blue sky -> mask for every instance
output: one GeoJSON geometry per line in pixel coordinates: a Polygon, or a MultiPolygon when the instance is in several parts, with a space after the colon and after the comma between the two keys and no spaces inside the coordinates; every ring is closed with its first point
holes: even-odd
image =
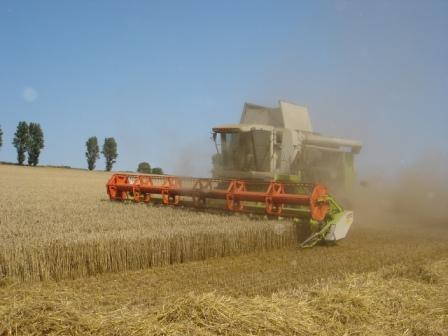
{"type": "MultiPolygon", "coordinates": [[[[206,174],[210,167],[210,157],[214,149],[210,139],[210,129],[214,124],[238,122],[245,101],[274,106],[280,98],[309,107],[314,130],[330,135],[361,139],[365,145],[357,163],[362,173],[395,169],[412,162],[428,151],[448,155],[448,1],[118,1],[2,1],[0,5],[0,121],[4,134],[4,144],[0,151],[0,160],[14,161],[16,155],[11,142],[18,120],[41,122],[45,134],[46,146],[41,156],[41,163],[86,167],[84,154],[86,138],[95,134],[102,142],[105,137],[114,136],[118,143],[119,157],[114,169],[133,170],[140,161],[147,161],[172,173],[206,174]]],[[[96,166],[104,168],[102,157],[96,166]]]]}

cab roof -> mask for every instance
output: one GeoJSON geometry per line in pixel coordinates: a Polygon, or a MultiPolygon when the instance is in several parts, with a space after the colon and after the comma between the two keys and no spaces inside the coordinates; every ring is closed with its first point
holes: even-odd
{"type": "Polygon", "coordinates": [[[222,124],[224,125],[219,125],[212,128],[213,132],[220,133],[232,133],[247,132],[257,130],[267,131],[271,131],[274,130],[274,127],[269,125],[255,124],[222,124]]]}

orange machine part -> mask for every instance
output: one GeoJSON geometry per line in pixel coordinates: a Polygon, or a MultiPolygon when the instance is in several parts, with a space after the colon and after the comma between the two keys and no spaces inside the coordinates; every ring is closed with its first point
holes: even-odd
{"type": "Polygon", "coordinates": [[[227,180],[200,178],[183,178],[174,176],[154,175],[114,174],[107,183],[107,192],[111,200],[121,201],[130,199],[137,202],[152,202],[151,195],[160,195],[164,205],[181,205],[183,196],[191,198],[194,207],[205,207],[208,199],[218,199],[225,200],[227,210],[240,212],[245,210],[245,202],[251,202],[264,203],[266,215],[282,216],[284,207],[290,205],[297,205],[308,206],[310,211],[310,217],[315,220],[320,221],[325,218],[329,210],[328,195],[326,187],[320,184],[284,183],[275,181],[269,182],[256,182],[237,179],[227,180]],[[298,193],[285,192],[292,187],[301,187],[308,192],[298,193]],[[190,187],[184,186],[184,181],[190,183],[190,187]]]}

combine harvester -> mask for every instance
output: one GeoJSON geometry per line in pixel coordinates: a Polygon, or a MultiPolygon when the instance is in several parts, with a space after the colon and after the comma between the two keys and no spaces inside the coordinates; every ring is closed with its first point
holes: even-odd
{"type": "Polygon", "coordinates": [[[131,174],[115,173],[107,183],[107,192],[111,200],[161,203],[165,205],[178,205],[209,209],[224,209],[229,211],[255,214],[260,213],[270,217],[291,217],[308,232],[305,240],[301,243],[301,247],[310,247],[320,242],[334,242],[345,237],[353,221],[353,212],[343,209],[327,191],[325,184],[343,195],[348,193],[354,181],[354,155],[360,152],[361,146],[359,141],[323,136],[313,131],[307,108],[281,101],[278,108],[270,108],[246,103],[243,112],[240,124],[222,125],[213,128],[213,140],[217,151],[213,158],[213,178],[197,178],[163,175],[131,174]]]}

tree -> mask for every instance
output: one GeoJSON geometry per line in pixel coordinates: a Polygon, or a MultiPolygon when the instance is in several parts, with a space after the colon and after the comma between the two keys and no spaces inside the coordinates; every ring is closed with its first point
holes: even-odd
{"type": "Polygon", "coordinates": [[[20,121],[22,122],[19,122],[16,130],[12,144],[13,144],[17,151],[17,160],[19,165],[23,165],[23,163],[25,160],[25,153],[26,153],[29,135],[29,129],[28,124],[24,121],[20,121]]]}
{"type": "Polygon", "coordinates": [[[118,156],[117,149],[117,144],[114,138],[105,138],[104,144],[103,145],[102,154],[104,155],[106,162],[106,171],[110,171],[118,156]]]}
{"type": "Polygon", "coordinates": [[[149,163],[147,162],[140,162],[137,169],[137,172],[142,173],[150,174],[151,172],[151,167],[149,163]]]}
{"type": "Polygon", "coordinates": [[[3,133],[1,128],[1,124],[0,126],[0,147],[1,149],[3,142],[2,144],[3,138],[2,140],[3,133]]]}
{"type": "Polygon", "coordinates": [[[152,174],[164,175],[162,174],[164,174],[162,168],[157,167],[152,169],[152,174]]]}
{"type": "Polygon", "coordinates": [[[89,170],[94,170],[96,161],[100,156],[100,149],[99,149],[97,137],[94,136],[89,138],[86,143],[86,147],[87,149],[85,154],[87,159],[88,167],[89,170]]]}
{"type": "Polygon", "coordinates": [[[27,146],[28,160],[28,164],[34,166],[38,165],[41,150],[44,148],[44,136],[43,132],[39,123],[35,123],[31,122],[29,125],[29,133],[27,146]]]}

